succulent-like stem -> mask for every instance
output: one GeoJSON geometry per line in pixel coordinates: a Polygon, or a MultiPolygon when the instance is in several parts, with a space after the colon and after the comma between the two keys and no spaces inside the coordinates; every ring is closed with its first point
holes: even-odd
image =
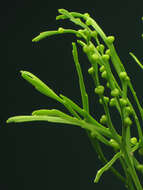
{"type": "MultiPolygon", "coordinates": [[[[68,19],[75,24],[81,27],[81,30],[65,29],[60,27],[55,31],[47,31],[41,33],[31,41],[37,42],[49,36],[68,33],[76,35],[79,39],[77,41],[83,49],[83,51],[86,55],[91,65],[88,71],[94,82],[94,93],[98,96],[100,104],[103,106],[103,112],[104,112],[99,121],[90,114],[89,105],[89,100],[84,81],[84,79],[78,56],[78,49],[76,43],[72,43],[73,50],[72,51],[74,61],[78,76],[82,102],[82,106],[81,107],[67,97],[62,94],[58,95],[49,87],[37,77],[28,71],[21,71],[22,77],[34,86],[36,90],[37,90],[44,95],[54,99],[66,107],[70,114],[66,114],[56,109],[48,110],[44,109],[35,111],[29,116],[15,116],[8,119],[6,123],[17,122],[39,121],[44,121],[69,124],[80,127],[86,131],[91,142],[101,161],[105,164],[97,173],[94,182],[97,183],[104,172],[110,170],[122,181],[129,190],[143,190],[142,184],[139,179],[137,171],[143,174],[143,164],[140,163],[135,156],[134,152],[138,151],[138,153],[143,157],[143,131],[137,114],[132,103],[131,102],[129,96],[129,89],[133,96],[139,112],[143,121],[143,109],[141,106],[130,79],[115,49],[114,44],[115,36],[107,36],[94,19],[92,19],[88,13],[83,14],[74,12],[70,12],[64,9],[60,9],[58,10],[61,15],[57,16],[56,20],[63,19],[68,19]],[[120,135],[117,129],[119,123],[113,124],[112,117],[112,107],[116,108],[120,116],[122,126],[120,135]],[[107,160],[100,145],[100,143],[113,149],[113,156],[110,161],[107,160]],[[123,177],[112,165],[118,160],[119,160],[125,174],[123,177]],[[131,127],[137,128],[138,136],[136,137],[132,136],[131,127]],[[114,68],[116,73],[120,81],[119,85],[116,78],[111,68],[111,63],[114,68]],[[103,85],[103,79],[107,85],[103,85]],[[102,45],[100,38],[104,43],[102,45]],[[107,94],[107,87],[109,92],[107,94]],[[132,120],[134,120],[134,127],[132,120]]],[[[130,52],[130,54],[140,67],[143,69],[143,66],[134,54],[130,52]]]]}

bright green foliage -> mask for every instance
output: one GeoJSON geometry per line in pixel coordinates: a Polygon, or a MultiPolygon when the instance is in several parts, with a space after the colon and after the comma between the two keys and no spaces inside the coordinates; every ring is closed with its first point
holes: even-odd
{"type": "Polygon", "coordinates": [[[117,159],[121,157],[121,152],[117,152],[119,153],[116,153],[112,159],[102,168],[99,170],[98,171],[96,177],[94,181],[95,183],[99,183],[98,182],[102,174],[110,168],[117,159]]]}
{"type": "Polygon", "coordinates": [[[53,90],[49,88],[46,84],[41,81],[41,80],[31,73],[26,71],[21,71],[22,77],[30,83],[40,92],[45,95],[58,101],[61,102],[61,99],[57,96],[55,92],[53,92],[53,90]]]}
{"type": "MultiPolygon", "coordinates": [[[[88,13],[83,14],[75,12],[69,12],[64,9],[58,9],[60,15],[56,17],[57,20],[68,19],[81,28],[79,30],[67,29],[60,27],[55,31],[47,31],[41,33],[31,41],[36,42],[53,35],[69,33],[74,35],[78,38],[77,43],[81,46],[91,65],[88,71],[94,82],[93,92],[95,92],[97,98],[99,98],[99,102],[103,108],[103,115],[101,116],[99,121],[90,114],[89,105],[89,101],[85,86],[79,59],[78,56],[78,52],[76,42],[72,43],[72,48],[73,58],[78,76],[82,102],[82,106],[81,107],[67,97],[61,94],[59,96],[36,76],[29,72],[25,71],[21,71],[22,77],[34,86],[36,90],[49,97],[54,99],[64,105],[69,112],[69,115],[55,109],[49,110],[44,109],[34,111],[30,116],[15,116],[8,119],[7,123],[15,122],[44,121],[69,124],[77,126],[82,128],[86,131],[91,142],[100,159],[105,165],[100,169],[99,169],[95,178],[94,182],[97,183],[105,171],[110,170],[123,182],[128,190],[143,190],[143,188],[138,176],[137,170],[143,175],[143,164],[138,161],[134,152],[137,152],[141,157],[143,154],[143,136],[142,123],[141,118],[143,121],[143,109],[140,104],[129,77],[128,76],[123,64],[118,55],[114,46],[115,36],[106,36],[106,35],[94,19],[92,19],[88,13]],[[113,112],[112,107],[117,110],[121,120],[122,125],[121,132],[117,132],[118,122],[114,124],[111,116],[113,112]],[[106,158],[103,153],[100,143],[102,143],[111,148],[113,153],[113,157],[109,162],[106,158]],[[124,175],[121,175],[113,166],[117,159],[120,163],[124,171],[124,175]],[[129,93],[131,93],[137,106],[138,110],[135,110],[129,98],[129,93]],[[137,130],[137,138],[132,133],[132,127],[137,130]],[[111,65],[113,66],[117,75],[111,71],[111,65]],[[119,85],[115,76],[118,76],[120,83],[119,85]],[[110,89],[110,94],[106,89],[110,89]],[[105,80],[106,85],[102,84],[105,80]]],[[[140,67],[143,69],[143,66],[133,53],[130,54],[140,67]]]]}

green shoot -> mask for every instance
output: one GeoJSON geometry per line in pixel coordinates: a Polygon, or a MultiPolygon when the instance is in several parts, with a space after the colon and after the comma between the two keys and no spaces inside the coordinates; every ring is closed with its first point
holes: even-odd
{"type": "MultiPolygon", "coordinates": [[[[33,42],[37,42],[51,36],[61,34],[72,34],[76,36],[78,44],[82,47],[83,51],[86,55],[90,64],[90,68],[88,70],[89,75],[92,77],[94,84],[94,88],[93,92],[97,95],[99,102],[103,108],[103,113],[99,121],[90,114],[88,93],[86,91],[82,70],[78,56],[78,49],[75,42],[72,43],[72,53],[78,77],[82,103],[81,107],[64,95],[58,95],[48,86],[37,77],[28,71],[21,71],[22,77],[32,85],[42,94],[59,102],[66,107],[70,114],[68,114],[56,109],[42,109],[33,111],[31,115],[22,115],[10,117],[7,121],[7,123],[13,123],[40,121],[59,123],[73,125],[81,128],[86,131],[89,138],[94,149],[97,153],[104,166],[100,169],[99,169],[95,178],[94,182],[97,183],[105,171],[111,170],[116,177],[122,181],[128,190],[143,190],[142,184],[140,180],[139,174],[143,175],[143,163],[139,162],[135,153],[136,153],[143,157],[143,136],[142,123],[137,116],[140,114],[143,121],[143,109],[139,101],[130,79],[118,54],[114,45],[115,37],[113,36],[107,36],[105,33],[93,18],[87,13],[70,12],[64,9],[58,9],[60,14],[55,18],[58,20],[68,19],[80,28],[79,30],[69,29],[65,29],[61,27],[54,31],[46,31],[41,33],[31,41],[33,42]],[[113,125],[112,116],[113,115],[112,106],[118,111],[121,122],[121,132],[118,132],[117,128],[119,127],[117,122],[113,125]],[[113,158],[109,161],[103,151],[100,143],[111,148],[113,154],[114,154],[113,158]],[[118,160],[125,174],[126,175],[121,175],[113,165],[116,161],[118,160]],[[134,104],[130,102],[129,89],[133,96],[138,109],[137,112],[134,108],[134,104]],[[137,138],[132,133],[132,127],[137,130],[137,138]],[[115,76],[119,77],[120,83],[119,85],[115,76]],[[112,72],[111,65],[113,66],[116,73],[112,72]],[[102,43],[100,42],[102,38],[102,43]]],[[[143,69],[143,66],[134,54],[130,52],[130,54],[136,63],[143,69]]]]}

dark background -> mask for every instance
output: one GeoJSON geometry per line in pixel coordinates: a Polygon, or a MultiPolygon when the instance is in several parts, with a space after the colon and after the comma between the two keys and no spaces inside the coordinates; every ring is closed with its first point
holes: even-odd
{"type": "MultiPolygon", "coordinates": [[[[103,29],[107,35],[114,35],[116,39],[115,45],[122,61],[131,78],[136,91],[140,100],[142,100],[142,71],[136,64],[129,55],[130,51],[134,52],[141,61],[142,59],[142,45],[141,34],[143,30],[141,20],[143,4],[141,0],[133,1],[74,1],[67,1],[63,2],[59,1],[21,1],[11,1],[1,8],[1,61],[0,78],[1,82],[0,141],[0,189],[5,190],[17,189],[22,190],[32,190],[36,189],[45,190],[52,190],[63,189],[74,190],[117,189],[126,189],[109,171],[103,175],[98,184],[94,184],[93,181],[97,171],[102,166],[87,137],[86,132],[75,126],[40,122],[36,123],[6,124],[5,122],[9,116],[29,114],[35,109],[46,108],[50,109],[55,108],[65,111],[62,105],[39,93],[29,84],[20,77],[19,70],[26,70],[31,72],[36,75],[45,82],[57,93],[61,93],[70,98],[77,103],[81,105],[78,81],[71,52],[72,50],[71,42],[76,41],[75,37],[71,35],[65,35],[51,37],[35,44],[30,40],[43,31],[56,29],[60,26],[67,28],[75,27],[68,21],[56,21],[55,18],[58,14],[57,9],[64,8],[70,11],[88,12],[98,23],[103,29]]],[[[79,56],[83,71],[86,85],[89,95],[91,112],[97,119],[101,116],[102,111],[95,98],[93,91],[93,85],[92,81],[88,75],[87,70],[90,66],[87,59],[79,48],[80,54],[79,56]]],[[[109,159],[113,156],[105,146],[104,151],[109,159]]]]}

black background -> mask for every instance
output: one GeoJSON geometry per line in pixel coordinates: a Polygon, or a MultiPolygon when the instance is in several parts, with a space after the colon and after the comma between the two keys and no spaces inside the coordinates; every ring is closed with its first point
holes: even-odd
{"type": "MultiPolygon", "coordinates": [[[[30,40],[43,31],[56,29],[60,26],[67,28],[75,27],[68,21],[56,21],[55,18],[58,14],[57,9],[64,8],[70,11],[88,12],[98,23],[103,29],[107,35],[114,35],[116,39],[115,45],[122,61],[131,78],[136,91],[140,100],[142,100],[142,71],[136,64],[129,55],[130,51],[134,52],[141,61],[142,59],[142,45],[141,34],[143,30],[141,20],[143,4],[141,0],[133,1],[95,1],[67,1],[63,2],[59,1],[11,1],[1,8],[1,61],[0,78],[1,82],[0,141],[0,189],[5,190],[17,189],[22,190],[31,190],[38,189],[42,190],[73,189],[83,190],[106,189],[126,189],[109,171],[103,175],[98,184],[94,184],[93,181],[97,171],[102,165],[99,161],[84,131],[78,127],[66,125],[40,122],[36,123],[6,124],[5,122],[9,116],[29,114],[35,109],[46,108],[50,109],[55,108],[65,111],[62,105],[39,93],[29,84],[20,77],[19,70],[26,70],[31,72],[36,75],[50,86],[56,93],[60,93],[70,98],[81,106],[80,94],[76,72],[71,52],[72,50],[71,42],[76,41],[75,37],[71,35],[54,36],[35,44],[30,40]]],[[[92,81],[88,75],[87,70],[90,66],[86,58],[79,47],[79,56],[85,79],[85,83],[89,94],[91,112],[98,119],[101,115],[102,111],[95,98],[93,91],[94,89],[92,81]]],[[[113,156],[105,146],[104,151],[109,159],[113,156]]]]}

